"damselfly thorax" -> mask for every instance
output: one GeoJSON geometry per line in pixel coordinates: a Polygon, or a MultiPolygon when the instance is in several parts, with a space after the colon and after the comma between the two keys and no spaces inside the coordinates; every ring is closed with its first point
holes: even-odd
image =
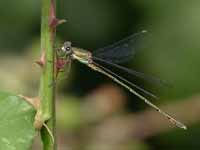
{"type": "Polygon", "coordinates": [[[73,60],[74,59],[75,59],[82,63],[87,65],[88,64],[92,63],[92,53],[86,50],[80,48],[72,47],[72,55],[71,55],[73,60]]]}

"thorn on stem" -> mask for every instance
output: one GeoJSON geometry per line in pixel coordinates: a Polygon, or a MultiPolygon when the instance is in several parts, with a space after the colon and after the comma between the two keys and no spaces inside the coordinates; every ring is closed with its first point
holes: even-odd
{"type": "Polygon", "coordinates": [[[23,99],[31,105],[37,110],[39,107],[40,103],[40,99],[38,97],[32,98],[26,96],[20,95],[18,95],[19,97],[23,99]]]}
{"type": "Polygon", "coordinates": [[[50,20],[50,27],[54,29],[55,28],[59,25],[64,23],[67,21],[64,19],[57,19],[54,15],[50,20]]]}
{"type": "Polygon", "coordinates": [[[57,26],[58,25],[62,24],[68,21],[64,19],[59,19],[58,22],[57,26]]]}
{"type": "Polygon", "coordinates": [[[42,115],[38,110],[35,116],[34,125],[35,129],[36,129],[40,130],[42,127],[44,123],[44,121],[42,117],[42,115]]]}
{"type": "Polygon", "coordinates": [[[43,67],[45,64],[45,52],[43,51],[39,60],[34,62],[39,65],[41,67],[43,67]]]}
{"type": "Polygon", "coordinates": [[[37,111],[36,115],[35,116],[34,125],[35,129],[36,129],[40,130],[42,127],[44,123],[44,121],[43,121],[41,113],[38,111],[38,109],[40,105],[40,99],[38,97],[34,98],[30,98],[22,95],[17,95],[33,106],[37,111]]]}
{"type": "Polygon", "coordinates": [[[67,21],[63,19],[60,19],[56,18],[55,10],[55,6],[53,1],[52,0],[50,10],[50,14],[49,19],[50,17],[49,22],[50,29],[51,28],[54,30],[56,27],[57,26],[67,21]]]}

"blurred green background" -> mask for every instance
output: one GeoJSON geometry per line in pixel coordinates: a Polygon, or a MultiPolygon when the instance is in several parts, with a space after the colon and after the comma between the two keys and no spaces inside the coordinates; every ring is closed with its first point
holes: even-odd
{"type": "MultiPolygon", "coordinates": [[[[189,130],[185,131],[173,127],[161,116],[153,111],[134,96],[105,77],[93,71],[81,64],[74,62],[68,79],[60,81],[57,93],[57,119],[59,147],[62,150],[68,149],[83,150],[164,150],[196,150],[200,149],[199,137],[200,133],[199,125],[200,103],[198,103],[200,86],[200,71],[199,67],[200,63],[200,46],[199,42],[200,36],[200,19],[199,15],[200,11],[200,1],[194,0],[187,1],[179,0],[170,1],[162,0],[148,1],[137,0],[58,0],[57,5],[57,14],[58,18],[68,20],[65,24],[60,25],[57,30],[57,38],[62,41],[69,40],[77,47],[81,47],[92,51],[93,50],[105,46],[136,32],[147,30],[148,34],[144,38],[141,43],[143,47],[131,61],[124,65],[136,70],[161,78],[168,82],[171,86],[165,87],[149,84],[142,81],[134,81],[160,97],[159,101],[151,100],[157,104],[163,104],[162,107],[184,122],[188,125],[189,130]]],[[[37,96],[39,84],[40,68],[33,62],[40,58],[40,1],[31,0],[9,1],[0,0],[0,90],[23,94],[29,96],[37,96]]],[[[32,149],[39,149],[40,143],[36,140],[32,149]]]]}

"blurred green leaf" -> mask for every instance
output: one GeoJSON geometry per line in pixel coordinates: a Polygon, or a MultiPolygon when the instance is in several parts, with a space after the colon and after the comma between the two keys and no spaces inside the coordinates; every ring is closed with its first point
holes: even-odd
{"type": "Polygon", "coordinates": [[[0,117],[1,121],[0,128],[0,149],[3,150],[26,150],[30,148],[32,144],[33,139],[35,136],[36,132],[33,126],[34,116],[35,116],[35,112],[34,108],[27,103],[22,99],[19,97],[8,93],[0,92],[0,117]]]}

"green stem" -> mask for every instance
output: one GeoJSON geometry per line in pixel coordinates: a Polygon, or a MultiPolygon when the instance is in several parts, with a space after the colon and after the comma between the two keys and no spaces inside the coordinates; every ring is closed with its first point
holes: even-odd
{"type": "Polygon", "coordinates": [[[39,95],[40,95],[41,104],[38,111],[39,116],[42,123],[46,123],[47,127],[51,132],[53,136],[53,140],[51,136],[45,127],[43,126],[41,130],[41,136],[43,144],[43,150],[56,150],[56,146],[55,125],[55,87],[50,85],[55,82],[54,81],[54,62],[55,64],[54,57],[54,49],[53,49],[55,33],[55,29],[56,25],[54,24],[56,20],[55,15],[55,1],[53,0],[42,0],[42,7],[41,28],[41,45],[42,55],[44,56],[43,67],[40,84],[40,91],[39,95]]]}

